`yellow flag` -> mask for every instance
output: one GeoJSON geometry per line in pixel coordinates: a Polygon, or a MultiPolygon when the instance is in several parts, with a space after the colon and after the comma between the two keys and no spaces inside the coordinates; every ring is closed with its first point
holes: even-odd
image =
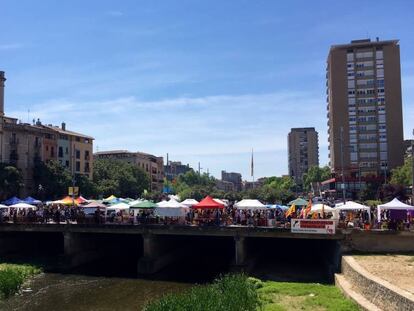
{"type": "Polygon", "coordinates": [[[289,217],[290,216],[294,213],[296,212],[296,208],[295,204],[291,204],[293,205],[286,211],[285,216],[285,217],[289,217]]]}

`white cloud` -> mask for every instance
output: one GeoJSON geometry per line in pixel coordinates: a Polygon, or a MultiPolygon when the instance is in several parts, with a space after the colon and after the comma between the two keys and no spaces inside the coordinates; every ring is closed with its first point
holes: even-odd
{"type": "MultiPolygon", "coordinates": [[[[65,121],[69,129],[81,132],[95,137],[95,147],[99,145],[99,150],[120,149],[139,150],[164,156],[168,151],[172,156],[194,161],[200,158],[210,167],[210,171],[218,174],[222,168],[237,170],[236,162],[240,164],[253,147],[258,154],[263,154],[263,163],[273,163],[273,167],[257,164],[257,177],[285,173],[287,164],[286,137],[291,127],[315,126],[320,133],[320,141],[326,141],[326,124],[323,98],[319,98],[310,93],[279,92],[267,94],[223,95],[200,97],[181,97],[150,101],[143,101],[133,96],[124,97],[100,101],[74,101],[70,99],[55,99],[31,106],[31,117],[40,118],[43,122],[57,124],[65,121]]],[[[25,120],[28,111],[15,110],[7,113],[25,120]]],[[[238,169],[247,176],[247,167],[238,169]]]]}

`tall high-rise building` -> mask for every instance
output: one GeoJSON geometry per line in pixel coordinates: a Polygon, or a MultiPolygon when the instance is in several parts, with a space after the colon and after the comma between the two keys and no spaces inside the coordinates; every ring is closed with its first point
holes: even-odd
{"type": "Polygon", "coordinates": [[[369,178],[382,176],[392,169],[403,164],[403,129],[400,61],[400,49],[398,40],[381,41],[377,38],[375,42],[368,39],[351,41],[351,44],[335,45],[331,46],[327,61],[327,70],[326,74],[329,146],[330,167],[338,178],[344,171],[344,177],[350,179],[358,177],[369,178]]]}
{"type": "Polygon", "coordinates": [[[308,127],[304,128],[292,128],[290,133],[288,135],[288,158],[289,174],[298,184],[302,184],[303,174],[312,166],[319,166],[319,161],[318,134],[314,127],[308,127]]]}

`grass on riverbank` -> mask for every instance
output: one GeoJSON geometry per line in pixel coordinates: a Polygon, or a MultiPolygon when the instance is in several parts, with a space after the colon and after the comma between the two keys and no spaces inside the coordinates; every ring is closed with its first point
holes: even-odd
{"type": "Polygon", "coordinates": [[[0,299],[7,298],[19,291],[22,284],[30,277],[41,272],[41,269],[36,266],[25,264],[12,264],[0,263],[0,299]]]}
{"type": "Polygon", "coordinates": [[[259,297],[254,283],[250,282],[246,276],[242,275],[227,275],[208,285],[198,285],[185,292],[176,294],[169,294],[156,301],[149,304],[143,309],[146,311],[209,311],[237,311],[241,310],[248,311],[256,311],[260,304],[259,297]]]}
{"type": "Polygon", "coordinates": [[[262,281],[242,275],[227,275],[208,285],[200,286],[196,286],[184,293],[172,294],[167,295],[162,298],[147,305],[144,310],[147,311],[191,311],[255,311],[259,310],[268,311],[294,311],[298,310],[339,311],[355,311],[359,310],[358,306],[350,300],[346,299],[336,287],[332,285],[327,285],[307,283],[301,283],[262,281]]]}
{"type": "Polygon", "coordinates": [[[355,311],[359,310],[358,306],[352,301],[344,297],[337,287],[330,285],[326,285],[311,283],[303,283],[281,282],[266,281],[266,282],[257,281],[259,289],[257,290],[262,301],[263,311],[270,311],[318,310],[335,311],[355,311]]]}

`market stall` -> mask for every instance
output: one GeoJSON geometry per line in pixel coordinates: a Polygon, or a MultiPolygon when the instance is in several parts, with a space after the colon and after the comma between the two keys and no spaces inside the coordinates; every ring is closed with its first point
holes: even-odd
{"type": "Polygon", "coordinates": [[[382,221],[381,220],[381,211],[387,210],[396,211],[402,211],[408,214],[408,212],[414,211],[414,206],[409,205],[404,203],[400,201],[396,198],[393,199],[393,200],[389,202],[384,204],[378,205],[377,212],[378,222],[382,221]]]}

